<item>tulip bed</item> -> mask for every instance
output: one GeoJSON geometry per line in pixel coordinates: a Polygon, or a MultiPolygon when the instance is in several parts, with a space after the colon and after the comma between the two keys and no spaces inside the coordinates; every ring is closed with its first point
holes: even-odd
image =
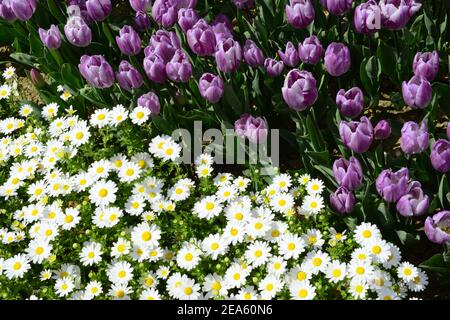
{"type": "Polygon", "coordinates": [[[446,0],[227,0],[219,1],[187,0],[66,0],[0,0],[0,46],[7,46],[13,52],[1,63],[0,100],[0,299],[369,299],[448,298],[450,274],[450,124],[450,37],[447,28],[450,5],[446,0]],[[273,176],[262,176],[260,166],[251,162],[239,166],[215,165],[207,152],[196,158],[194,166],[176,163],[182,147],[169,136],[179,127],[193,132],[196,120],[206,129],[234,129],[237,135],[257,145],[266,139],[270,129],[280,129],[280,163],[273,176]],[[28,101],[18,77],[25,73],[33,83],[40,101],[28,101]]]}

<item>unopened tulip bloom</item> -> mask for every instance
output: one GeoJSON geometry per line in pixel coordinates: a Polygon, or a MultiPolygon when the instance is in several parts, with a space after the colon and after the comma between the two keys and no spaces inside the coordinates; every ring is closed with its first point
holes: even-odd
{"type": "Polygon", "coordinates": [[[439,69],[439,56],[436,50],[432,52],[423,52],[425,53],[418,52],[415,56],[413,62],[413,71],[416,76],[421,76],[429,81],[433,81],[438,73],[439,69]]]}
{"type": "Polygon", "coordinates": [[[336,77],[340,76],[345,73],[350,69],[351,63],[351,57],[349,49],[343,43],[339,43],[333,42],[327,48],[325,54],[325,67],[329,74],[336,77]]]}
{"type": "Polygon", "coordinates": [[[130,63],[126,61],[122,61],[119,66],[119,70],[115,73],[116,79],[122,89],[126,90],[130,90],[138,88],[142,86],[143,82],[143,78],[139,71],[134,68],[130,63]]]}
{"type": "Polygon", "coordinates": [[[432,217],[428,217],[425,222],[424,226],[424,230],[429,240],[435,243],[440,244],[450,244],[450,211],[441,211],[432,217]]]}
{"type": "Polygon", "coordinates": [[[317,100],[318,94],[316,80],[310,72],[302,70],[293,69],[286,76],[282,90],[282,94],[285,101],[289,107],[297,111],[302,111],[309,107],[317,100]]]}
{"type": "Polygon", "coordinates": [[[179,25],[183,31],[185,33],[195,25],[199,19],[197,13],[192,9],[181,8],[178,12],[178,23],[179,25]]]}
{"type": "Polygon", "coordinates": [[[30,77],[33,84],[38,88],[40,88],[44,86],[45,84],[45,80],[37,69],[34,68],[30,70],[30,77]]]}
{"type": "Polygon", "coordinates": [[[84,20],[81,16],[71,16],[68,20],[64,28],[64,30],[67,40],[73,45],[79,47],[86,47],[91,43],[92,39],[92,31],[84,20]]]}
{"type": "Polygon", "coordinates": [[[0,18],[4,19],[8,21],[12,21],[17,19],[17,18],[12,9],[11,2],[11,0],[3,0],[1,1],[0,2],[0,18]]]}
{"type": "Polygon", "coordinates": [[[356,32],[363,34],[372,34],[378,31],[381,27],[381,13],[380,8],[375,0],[370,0],[359,5],[355,8],[354,19],[353,18],[354,25],[356,32]]]}
{"type": "Polygon", "coordinates": [[[378,122],[374,129],[374,138],[377,140],[384,140],[388,138],[390,136],[391,132],[391,127],[388,121],[384,120],[382,120],[378,122]]]}
{"type": "Polygon", "coordinates": [[[450,170],[450,141],[442,139],[439,139],[434,143],[430,157],[432,165],[433,165],[434,169],[440,172],[444,173],[450,170]]]}
{"type": "Polygon", "coordinates": [[[126,25],[120,31],[118,36],[116,36],[116,42],[119,48],[123,54],[130,56],[137,55],[141,50],[141,40],[137,32],[130,26],[126,25]]]}
{"type": "Polygon", "coordinates": [[[232,0],[233,3],[237,8],[242,9],[248,9],[252,8],[254,4],[254,0],[232,0]]]}
{"type": "Polygon", "coordinates": [[[194,53],[201,56],[208,56],[214,54],[216,47],[216,38],[214,32],[209,24],[204,20],[200,19],[191,29],[187,31],[187,39],[189,46],[194,53]]]}
{"type": "Polygon", "coordinates": [[[95,21],[102,21],[104,20],[111,14],[112,10],[112,5],[110,0],[87,0],[86,2],[87,12],[90,18],[95,21]]]}
{"type": "Polygon", "coordinates": [[[334,176],[339,185],[343,186],[352,191],[358,188],[362,183],[363,175],[362,168],[359,161],[354,157],[350,157],[350,159],[341,158],[336,160],[333,165],[333,170],[334,176]]]}
{"type": "Polygon", "coordinates": [[[112,86],[115,80],[115,76],[112,68],[102,55],[97,55],[90,56],[86,55],[83,55],[80,60],[79,68],[80,72],[87,82],[93,86],[97,88],[108,88],[112,86]]]}
{"type": "Polygon", "coordinates": [[[175,0],[156,0],[153,5],[152,11],[152,15],[154,20],[165,28],[171,27],[176,23],[178,16],[178,6],[177,8],[178,2],[175,0]]]}
{"type": "Polygon", "coordinates": [[[373,127],[370,121],[367,117],[361,117],[360,122],[355,121],[347,122],[342,120],[339,126],[339,130],[340,136],[345,146],[357,153],[363,153],[367,151],[370,147],[373,140],[373,127]]]}
{"type": "Polygon", "coordinates": [[[55,25],[51,25],[48,31],[41,28],[38,29],[39,35],[41,40],[44,45],[45,46],[50,49],[58,49],[61,45],[61,34],[57,26],[55,25]]]}
{"type": "Polygon", "coordinates": [[[10,0],[10,7],[12,10],[17,19],[24,21],[29,20],[33,15],[36,9],[37,4],[35,0],[10,0]]]}
{"type": "Polygon", "coordinates": [[[318,38],[314,35],[304,39],[303,43],[299,43],[298,48],[299,57],[302,62],[311,64],[315,65],[322,59],[323,53],[323,48],[318,38]]]}
{"type": "Polygon", "coordinates": [[[416,154],[420,153],[424,151],[428,148],[429,144],[429,136],[426,123],[424,120],[420,125],[412,121],[407,121],[403,126],[401,130],[401,137],[400,146],[404,153],[409,154],[416,154]]]}
{"type": "Polygon", "coordinates": [[[393,30],[398,30],[403,28],[407,23],[410,17],[409,13],[410,7],[402,0],[380,0],[379,4],[381,15],[381,22],[383,27],[393,30]]]}
{"type": "Polygon", "coordinates": [[[239,67],[242,59],[242,50],[240,44],[236,41],[230,38],[226,40],[224,40],[217,45],[217,50],[215,54],[215,57],[218,68],[223,72],[232,72],[236,71],[239,67]]]}
{"type": "Polygon", "coordinates": [[[139,97],[137,101],[137,105],[141,107],[145,107],[151,111],[151,116],[155,116],[159,114],[160,112],[160,102],[158,96],[153,92],[151,91],[139,97]]]}
{"type": "Polygon", "coordinates": [[[403,168],[395,172],[390,169],[383,170],[377,178],[376,181],[376,187],[377,191],[382,198],[386,201],[391,202],[396,202],[404,195],[409,191],[409,186],[408,182],[409,178],[408,168],[403,168]]]}
{"type": "Polygon", "coordinates": [[[354,87],[346,91],[343,89],[339,90],[336,97],[336,103],[338,108],[343,115],[347,117],[353,118],[357,116],[362,112],[364,105],[364,97],[363,93],[361,89],[357,87],[354,87]]]}
{"type": "Polygon", "coordinates": [[[206,73],[199,79],[199,83],[198,85],[200,93],[205,99],[212,103],[216,103],[220,100],[223,95],[224,91],[224,82],[221,78],[210,73],[206,73]]]}
{"type": "Polygon", "coordinates": [[[218,14],[211,25],[213,31],[215,35],[216,40],[216,44],[224,40],[231,38],[233,38],[232,27],[230,20],[225,15],[221,14],[218,14]]]}
{"type": "Polygon", "coordinates": [[[155,53],[149,53],[144,59],[143,66],[147,76],[149,79],[157,83],[164,83],[167,79],[166,68],[166,64],[164,60],[159,56],[155,53]]]}
{"type": "Polygon", "coordinates": [[[285,52],[278,50],[278,54],[285,65],[287,65],[291,67],[295,67],[299,62],[298,50],[297,49],[293,44],[293,43],[289,41],[286,46],[285,52]]]}
{"type": "Polygon", "coordinates": [[[315,14],[314,8],[310,0],[289,0],[289,3],[285,6],[285,11],[288,23],[290,23],[293,27],[298,28],[305,28],[314,20],[315,14]]]}
{"type": "Polygon", "coordinates": [[[129,0],[130,4],[134,11],[138,12],[145,13],[152,7],[151,4],[151,0],[129,0]]]}
{"type": "Polygon", "coordinates": [[[410,189],[407,194],[403,195],[398,201],[396,205],[397,211],[403,216],[407,217],[414,216],[418,216],[424,214],[427,210],[429,206],[429,197],[423,193],[420,182],[414,181],[410,185],[410,189]]]}
{"type": "Polygon", "coordinates": [[[155,34],[151,36],[149,46],[145,48],[144,52],[145,56],[151,55],[152,54],[156,54],[160,58],[166,63],[170,61],[175,53],[176,49],[181,49],[181,43],[178,37],[175,32],[170,32],[163,30],[158,30],[155,34]]]}
{"type": "Polygon", "coordinates": [[[182,49],[178,49],[175,53],[171,60],[167,63],[166,68],[166,73],[169,79],[175,82],[187,82],[192,75],[192,66],[190,62],[186,53],[182,49]]]}
{"type": "Polygon", "coordinates": [[[264,66],[266,70],[266,71],[270,77],[276,77],[280,75],[283,72],[284,68],[284,64],[282,61],[278,61],[274,59],[270,58],[266,58],[264,62],[264,66]]]}
{"type": "Polygon", "coordinates": [[[251,40],[247,39],[243,48],[243,52],[244,60],[247,64],[254,68],[255,68],[263,64],[264,60],[263,53],[261,49],[251,40]]]}
{"type": "Polygon", "coordinates": [[[243,114],[235,123],[235,130],[237,135],[241,137],[247,137],[251,142],[256,143],[260,143],[265,140],[266,140],[268,132],[266,120],[261,117],[256,117],[256,118],[249,114],[243,114]]]}
{"type": "Polygon", "coordinates": [[[330,203],[333,209],[339,213],[343,214],[352,212],[354,208],[355,202],[355,197],[353,193],[345,187],[341,186],[334,193],[330,195],[330,203]]]}
{"type": "Polygon", "coordinates": [[[408,82],[403,81],[402,86],[402,92],[403,98],[406,104],[412,108],[417,109],[422,109],[426,107],[430,102],[432,98],[432,89],[431,85],[428,80],[422,77],[417,76],[413,76],[408,82]]]}
{"type": "Polygon", "coordinates": [[[143,32],[147,30],[150,26],[150,19],[147,14],[148,13],[138,12],[137,12],[135,16],[133,18],[133,27],[139,32],[143,32]]]}
{"type": "Polygon", "coordinates": [[[353,0],[320,0],[320,2],[325,9],[329,12],[334,15],[340,15],[350,10],[352,6],[353,0]]]}
{"type": "Polygon", "coordinates": [[[88,0],[68,0],[68,6],[67,11],[69,16],[77,15],[82,17],[84,21],[88,24],[90,24],[94,21],[89,17],[87,10],[86,1],[88,0]]]}

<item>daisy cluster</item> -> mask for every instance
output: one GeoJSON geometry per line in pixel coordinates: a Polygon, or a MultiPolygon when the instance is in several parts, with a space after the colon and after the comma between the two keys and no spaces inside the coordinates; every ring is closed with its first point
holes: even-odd
{"type": "Polygon", "coordinates": [[[19,94],[17,89],[18,87],[17,79],[15,71],[16,71],[14,67],[8,67],[3,71],[2,76],[4,83],[0,83],[0,101],[2,100],[6,100],[12,97],[17,97],[19,94]]]}
{"type": "Polygon", "coordinates": [[[139,107],[130,112],[123,106],[97,110],[88,120],[80,119],[71,108],[63,112],[58,104],[52,102],[40,110],[24,104],[17,111],[17,118],[1,119],[0,142],[0,277],[2,298],[85,299],[325,299],[335,298],[356,299],[406,299],[408,291],[421,292],[427,284],[427,275],[418,268],[402,260],[399,249],[393,244],[383,240],[379,228],[364,222],[351,232],[331,226],[332,214],[326,209],[322,195],[324,183],[307,175],[279,173],[268,184],[260,177],[235,176],[229,173],[214,173],[213,157],[206,153],[197,158],[193,170],[176,163],[183,149],[170,136],[158,136],[137,146],[123,138],[125,128],[142,125],[149,114],[139,107]]]}

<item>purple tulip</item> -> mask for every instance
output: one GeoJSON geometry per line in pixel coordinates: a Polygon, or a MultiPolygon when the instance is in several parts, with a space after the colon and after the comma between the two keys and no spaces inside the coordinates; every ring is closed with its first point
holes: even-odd
{"type": "Polygon", "coordinates": [[[141,107],[145,107],[151,111],[151,115],[152,117],[158,115],[160,112],[160,102],[158,97],[155,93],[151,91],[139,97],[137,101],[137,105],[141,107]]]}
{"type": "Polygon", "coordinates": [[[122,61],[119,66],[119,70],[115,73],[116,79],[122,89],[127,90],[137,89],[142,86],[143,82],[143,78],[141,74],[127,61],[122,61]]]}
{"type": "Polygon", "coordinates": [[[293,27],[298,28],[305,28],[314,20],[315,14],[314,8],[310,0],[289,0],[289,3],[286,5],[285,10],[287,20],[293,27]]]}
{"type": "Polygon", "coordinates": [[[223,95],[224,91],[224,82],[221,78],[210,73],[204,73],[200,79],[198,85],[201,96],[207,100],[212,103],[216,103],[220,100],[223,95]]]}
{"type": "Polygon", "coordinates": [[[397,202],[396,207],[397,211],[403,216],[407,217],[414,216],[418,216],[424,214],[427,210],[429,206],[429,197],[423,193],[420,182],[414,181],[410,185],[408,193],[402,196],[397,202]]]}
{"type": "Polygon", "coordinates": [[[35,0],[10,0],[9,3],[10,3],[10,7],[16,18],[23,21],[29,20],[33,15],[36,9],[37,4],[35,0]]]}
{"type": "Polygon", "coordinates": [[[330,195],[330,203],[333,209],[339,213],[343,214],[352,212],[354,208],[355,202],[355,197],[353,193],[345,187],[341,186],[335,192],[335,193],[330,195]]]}
{"type": "Polygon", "coordinates": [[[420,9],[422,5],[419,1],[418,3],[417,0],[404,0],[405,4],[409,7],[409,18],[410,18],[416,14],[420,9]]]}
{"type": "Polygon", "coordinates": [[[334,15],[340,15],[350,10],[352,6],[353,2],[353,0],[320,0],[321,5],[329,12],[334,15]]]}
{"type": "Polygon", "coordinates": [[[293,44],[293,43],[289,41],[286,46],[285,53],[280,50],[278,50],[278,54],[285,65],[287,65],[291,67],[295,67],[299,62],[299,58],[297,49],[293,44]]]}
{"type": "Polygon", "coordinates": [[[216,44],[216,38],[214,32],[211,27],[204,19],[200,19],[191,29],[187,31],[187,39],[189,46],[194,53],[201,56],[207,56],[211,55],[215,52],[216,44]]]}
{"type": "Polygon", "coordinates": [[[347,91],[340,89],[337,94],[336,99],[336,103],[338,108],[343,115],[347,117],[353,118],[357,116],[362,112],[364,105],[364,97],[363,93],[361,89],[357,87],[353,87],[347,91]]]}
{"type": "Polygon", "coordinates": [[[189,9],[183,8],[178,11],[178,23],[181,28],[183,31],[185,33],[195,25],[199,19],[197,14],[194,9],[187,8],[189,9]]]}
{"type": "Polygon", "coordinates": [[[373,140],[373,127],[370,121],[367,117],[363,116],[360,120],[360,122],[354,121],[349,122],[343,121],[340,122],[339,129],[340,136],[345,146],[357,153],[363,153],[367,151],[370,147],[373,140]]]}
{"type": "Polygon", "coordinates": [[[178,49],[175,53],[172,59],[166,65],[166,72],[169,79],[175,82],[187,82],[192,75],[192,66],[190,62],[186,53],[182,49],[178,49]]]}
{"type": "Polygon", "coordinates": [[[431,162],[435,170],[444,173],[450,170],[450,141],[439,139],[434,143],[430,157],[431,162]]]}
{"type": "Polygon", "coordinates": [[[327,47],[325,54],[325,67],[329,74],[333,76],[338,77],[345,73],[350,69],[351,63],[351,57],[349,49],[342,43],[338,43],[334,42],[327,47]]]}
{"type": "Polygon", "coordinates": [[[130,26],[126,25],[120,31],[118,36],[116,36],[116,42],[118,46],[122,53],[129,56],[133,56],[138,54],[141,50],[141,40],[137,32],[130,26]]]}
{"type": "Polygon", "coordinates": [[[415,56],[413,62],[413,71],[416,76],[421,76],[429,81],[433,81],[438,73],[439,69],[439,56],[436,50],[432,52],[423,52],[425,53],[418,52],[415,56]]]}
{"type": "Polygon", "coordinates": [[[390,169],[383,170],[377,178],[376,181],[376,189],[379,194],[385,201],[390,202],[396,202],[409,191],[409,186],[408,182],[409,178],[408,168],[403,168],[395,172],[390,169]]]}
{"type": "Polygon", "coordinates": [[[263,51],[251,40],[247,39],[243,48],[243,53],[244,61],[249,65],[254,68],[256,68],[264,63],[263,51]]]}
{"type": "Polygon", "coordinates": [[[422,77],[417,76],[413,76],[408,82],[403,81],[402,86],[402,93],[405,103],[409,106],[414,109],[422,109],[426,107],[430,102],[432,98],[432,89],[431,85],[428,80],[422,77]]]}
{"type": "Polygon", "coordinates": [[[432,217],[428,217],[425,222],[424,226],[424,230],[429,240],[435,243],[440,244],[450,244],[450,211],[441,211],[432,217]]]}
{"type": "Polygon", "coordinates": [[[39,35],[41,40],[44,45],[45,46],[50,49],[58,49],[61,45],[61,34],[57,26],[55,25],[51,25],[49,30],[45,30],[41,28],[38,29],[39,35]]]}
{"type": "Polygon", "coordinates": [[[429,135],[427,130],[427,126],[425,121],[422,122],[420,126],[416,123],[412,121],[409,121],[404,124],[401,130],[401,137],[400,146],[404,153],[409,154],[416,154],[420,153],[424,151],[428,148],[429,144],[429,135]]]}
{"type": "Polygon", "coordinates": [[[446,131],[447,135],[447,139],[450,140],[450,122],[448,122],[447,125],[447,130],[446,131]]]}
{"type": "Polygon", "coordinates": [[[181,49],[181,44],[179,39],[175,32],[170,32],[163,30],[158,30],[155,34],[151,36],[149,46],[144,49],[145,56],[156,54],[160,58],[166,63],[170,61],[175,53],[176,50],[181,49]]]}
{"type": "Polygon", "coordinates": [[[129,0],[130,4],[134,11],[135,11],[138,13],[146,13],[151,7],[151,0],[129,0]]]}
{"type": "Polygon", "coordinates": [[[178,0],[178,7],[179,9],[184,8],[189,8],[194,9],[197,3],[197,0],[178,0]]]}
{"type": "Polygon", "coordinates": [[[159,56],[155,53],[150,52],[144,59],[143,66],[145,71],[148,78],[154,82],[162,84],[167,80],[166,65],[165,61],[159,56]]]}
{"type": "Polygon", "coordinates": [[[81,16],[83,19],[87,24],[91,24],[93,21],[89,16],[87,10],[86,1],[88,0],[68,0],[68,7],[67,11],[69,16],[75,16],[73,15],[81,16]]]}
{"type": "Polygon", "coordinates": [[[143,32],[149,29],[151,23],[150,19],[147,14],[148,13],[138,12],[137,12],[135,16],[133,18],[133,27],[139,32],[143,32]]]}
{"type": "Polygon", "coordinates": [[[344,158],[340,158],[335,161],[333,165],[333,170],[334,176],[339,185],[345,187],[351,191],[356,190],[362,183],[363,175],[362,168],[359,161],[354,157],[350,157],[349,161],[344,158]]]}
{"type": "Polygon", "coordinates": [[[374,138],[377,140],[384,140],[388,138],[390,136],[391,132],[391,127],[388,121],[384,120],[382,120],[378,122],[374,129],[374,138]]]}
{"type": "Polygon", "coordinates": [[[30,71],[30,75],[31,81],[35,87],[39,88],[43,87],[46,83],[44,79],[38,70],[34,68],[33,67],[30,71]]]}
{"type": "Polygon", "coordinates": [[[0,0],[0,17],[8,21],[12,21],[17,19],[17,18],[12,9],[12,7],[11,0],[0,0]]]}
{"type": "Polygon", "coordinates": [[[354,19],[354,23],[355,31],[362,34],[368,34],[366,35],[372,34],[380,30],[381,26],[381,12],[379,7],[375,0],[370,0],[366,2],[359,5],[355,8],[354,19]]]}
{"type": "Polygon", "coordinates": [[[222,41],[233,37],[232,29],[232,25],[228,17],[222,14],[218,14],[211,25],[213,31],[215,35],[216,40],[216,44],[222,41]]]}
{"type": "Polygon", "coordinates": [[[315,65],[320,61],[323,55],[323,48],[318,38],[314,35],[304,39],[303,43],[299,43],[298,48],[299,57],[302,62],[311,64],[315,65]]]}
{"type": "Polygon", "coordinates": [[[264,62],[264,66],[269,76],[274,78],[275,77],[279,76],[283,71],[284,69],[284,64],[282,61],[278,61],[274,59],[270,58],[266,58],[264,62]]]}
{"type": "Polygon", "coordinates": [[[102,55],[97,55],[89,56],[84,54],[80,59],[79,70],[82,75],[88,83],[97,88],[108,88],[112,86],[115,80],[115,76],[112,68],[102,55]]]}
{"type": "Polygon", "coordinates": [[[233,3],[237,8],[242,9],[248,9],[252,8],[254,4],[254,0],[232,0],[233,3]]]}
{"type": "Polygon", "coordinates": [[[112,5],[110,0],[87,0],[86,3],[87,11],[90,18],[95,21],[102,21],[108,17],[111,14],[112,10],[112,5]]]}
{"type": "Polygon", "coordinates": [[[173,26],[177,20],[178,16],[178,9],[177,4],[178,6],[177,0],[156,0],[153,5],[152,11],[152,15],[154,20],[165,28],[173,26]]]}
{"type": "Polygon", "coordinates": [[[310,72],[302,70],[293,69],[286,76],[282,90],[282,94],[285,101],[289,107],[297,111],[302,111],[309,107],[317,100],[318,94],[316,80],[310,72]]]}
{"type": "Polygon", "coordinates": [[[256,118],[249,114],[243,114],[235,123],[235,130],[237,135],[241,137],[246,137],[253,143],[259,143],[266,140],[268,132],[266,120],[260,116],[256,118]]]}
{"type": "Polygon", "coordinates": [[[242,59],[242,50],[240,44],[236,41],[230,38],[226,40],[224,40],[217,44],[217,50],[215,54],[215,57],[218,68],[223,72],[232,72],[236,71],[239,67],[242,59]]]}
{"type": "Polygon", "coordinates": [[[406,4],[404,0],[380,0],[379,4],[381,16],[381,23],[383,27],[393,30],[398,30],[403,28],[407,23],[410,17],[409,11],[410,7],[406,4]]]}
{"type": "Polygon", "coordinates": [[[67,39],[72,45],[79,47],[86,47],[91,43],[92,39],[92,34],[91,30],[87,24],[81,16],[71,16],[64,27],[64,31],[67,39]]]}

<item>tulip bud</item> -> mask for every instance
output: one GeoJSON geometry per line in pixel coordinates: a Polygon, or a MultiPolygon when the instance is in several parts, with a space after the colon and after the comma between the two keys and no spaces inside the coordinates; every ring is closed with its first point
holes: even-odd
{"type": "Polygon", "coordinates": [[[87,82],[93,86],[97,88],[108,88],[112,86],[115,80],[115,76],[113,71],[109,63],[105,60],[103,56],[99,55],[90,56],[86,55],[83,55],[80,60],[79,68],[80,72],[87,82]]]}
{"type": "Polygon", "coordinates": [[[332,42],[327,48],[325,55],[325,67],[329,74],[336,77],[340,76],[345,73],[350,69],[351,63],[351,57],[349,49],[344,44],[340,43],[332,42]]]}
{"type": "Polygon", "coordinates": [[[79,47],[86,47],[91,43],[92,39],[92,34],[91,30],[84,20],[79,16],[71,16],[68,20],[64,28],[64,30],[67,40],[73,45],[79,47]]]}
{"type": "Polygon", "coordinates": [[[201,56],[207,56],[211,55],[215,52],[216,46],[216,38],[214,32],[204,19],[200,19],[191,29],[187,31],[187,39],[189,46],[194,53],[201,56]]]}
{"type": "Polygon", "coordinates": [[[192,66],[188,58],[186,53],[182,50],[178,49],[175,53],[171,60],[166,65],[166,73],[169,79],[175,82],[187,82],[192,75],[192,66]]]}
{"type": "Polygon", "coordinates": [[[270,77],[276,77],[280,75],[283,72],[284,68],[284,64],[282,61],[278,61],[274,59],[270,58],[266,58],[264,62],[264,66],[266,70],[266,71],[270,77]]]}
{"type": "Polygon", "coordinates": [[[147,30],[150,26],[150,20],[147,14],[142,12],[137,12],[135,16],[133,18],[133,28],[139,32],[143,32],[147,30]]]}
{"type": "Polygon", "coordinates": [[[130,63],[126,61],[122,61],[119,66],[119,70],[115,73],[117,82],[118,82],[121,88],[125,90],[129,90],[136,89],[142,86],[143,82],[143,77],[130,63]]]}
{"type": "Polygon", "coordinates": [[[436,50],[432,52],[423,52],[425,53],[418,52],[415,56],[413,62],[413,71],[416,76],[423,77],[429,81],[433,81],[438,73],[439,69],[439,56],[436,50]]]}
{"type": "Polygon", "coordinates": [[[251,40],[247,39],[243,48],[244,54],[243,52],[244,60],[245,62],[252,67],[255,68],[263,64],[264,60],[263,53],[261,49],[251,40]]]}
{"type": "Polygon", "coordinates": [[[130,56],[137,55],[141,50],[141,40],[137,32],[130,26],[126,25],[120,30],[119,34],[116,38],[116,42],[119,48],[123,54],[130,56]]]}
{"type": "Polygon", "coordinates": [[[353,211],[355,203],[355,197],[353,193],[346,188],[342,186],[337,189],[335,193],[330,195],[330,203],[333,209],[339,213],[343,214],[352,212],[353,211]]]}
{"type": "Polygon", "coordinates": [[[362,112],[364,105],[364,97],[363,93],[361,89],[357,87],[354,87],[346,91],[343,89],[339,90],[336,97],[336,103],[338,108],[343,115],[347,117],[353,118],[357,116],[362,112]]]}
{"type": "Polygon", "coordinates": [[[420,126],[416,123],[412,121],[409,121],[404,124],[401,131],[401,137],[400,146],[404,153],[409,154],[416,154],[420,153],[424,151],[428,148],[429,144],[429,135],[427,130],[427,126],[425,121],[422,122],[420,126]]]}
{"type": "Polygon", "coordinates": [[[173,0],[156,0],[153,5],[152,11],[152,15],[154,20],[165,28],[173,26],[177,20],[178,14],[177,2],[173,0]]]}
{"type": "Polygon", "coordinates": [[[155,116],[159,114],[160,112],[160,102],[158,97],[155,93],[151,91],[147,93],[138,98],[137,103],[138,106],[148,108],[151,112],[151,116],[155,116]]]}
{"type": "Polygon", "coordinates": [[[2,0],[4,1],[0,1],[0,18],[4,19],[8,21],[13,21],[17,19],[17,17],[14,13],[12,9],[12,5],[10,0],[2,0]]]}
{"type": "Polygon", "coordinates": [[[374,129],[374,138],[377,140],[384,140],[388,138],[390,136],[391,132],[391,128],[388,121],[384,120],[382,120],[378,122],[374,129]]]}
{"type": "Polygon", "coordinates": [[[86,3],[87,12],[90,18],[95,21],[102,21],[104,20],[111,14],[112,10],[112,5],[110,0],[87,0],[86,3]]]}
{"type": "Polygon", "coordinates": [[[190,29],[197,23],[199,19],[197,13],[194,11],[196,10],[183,8],[178,11],[178,23],[181,28],[185,34],[189,29],[190,29]]]}
{"type": "Polygon", "coordinates": [[[370,121],[367,117],[362,117],[359,122],[355,121],[347,122],[342,120],[339,126],[339,132],[342,140],[345,146],[358,153],[363,153],[367,151],[370,147],[373,140],[373,129],[372,125],[370,121]]]}
{"type": "Polygon", "coordinates": [[[417,76],[413,76],[409,82],[403,81],[402,86],[402,93],[405,103],[409,106],[414,109],[422,109],[426,107],[430,102],[432,98],[432,88],[430,83],[425,78],[417,76]]]}
{"type": "Polygon", "coordinates": [[[299,62],[299,59],[298,52],[294,45],[289,41],[286,46],[285,52],[278,50],[278,54],[285,65],[287,65],[291,67],[295,67],[299,62]]]}
{"type": "MultiPolygon", "coordinates": [[[[20,20],[25,21],[29,20],[33,15],[36,9],[37,5],[36,0],[10,0],[10,8],[14,14],[16,18],[20,20]]],[[[8,7],[8,5],[5,6],[8,7]]]]}
{"type": "Polygon", "coordinates": [[[282,94],[285,101],[289,107],[297,111],[302,111],[313,104],[317,100],[318,94],[317,88],[316,81],[312,74],[307,71],[301,71],[297,69],[293,69],[286,76],[282,90],[282,94]]]}
{"type": "Polygon", "coordinates": [[[409,187],[408,183],[409,177],[408,168],[403,168],[395,172],[390,169],[383,170],[377,178],[376,181],[376,187],[377,191],[382,198],[386,201],[391,202],[396,202],[404,195],[409,191],[409,187]]]}
{"type": "Polygon", "coordinates": [[[30,70],[30,77],[33,84],[38,88],[40,88],[44,86],[45,85],[45,81],[41,74],[40,75],[39,71],[33,68],[33,69],[30,70]]]}
{"type": "Polygon", "coordinates": [[[362,184],[363,175],[362,168],[358,160],[354,157],[350,157],[348,161],[344,158],[341,158],[335,161],[333,165],[333,170],[334,176],[339,185],[345,187],[350,191],[355,190],[362,184]]]}
{"type": "Polygon", "coordinates": [[[229,38],[229,39],[221,41],[217,46],[217,50],[215,54],[216,62],[219,69],[223,72],[232,72],[236,71],[239,67],[242,59],[242,50],[239,43],[233,39],[229,38]]]}
{"type": "Polygon", "coordinates": [[[307,38],[306,37],[302,44],[301,42],[298,47],[299,57],[302,62],[311,64],[315,65],[321,60],[323,53],[323,49],[321,44],[318,38],[314,35],[307,38]]]}
{"type": "Polygon", "coordinates": [[[204,73],[199,80],[199,90],[202,97],[212,103],[217,103],[221,98],[224,92],[224,83],[222,79],[218,76],[216,76],[210,73],[204,73]]]}
{"type": "Polygon", "coordinates": [[[434,169],[440,172],[444,173],[450,170],[450,141],[439,139],[434,143],[430,157],[431,162],[434,169]]]}
{"type": "Polygon", "coordinates": [[[314,8],[310,0],[289,0],[289,3],[285,6],[285,11],[288,23],[290,23],[293,27],[298,28],[306,28],[314,19],[315,13],[314,8]]]}
{"type": "Polygon", "coordinates": [[[37,29],[41,40],[44,45],[45,46],[50,49],[58,49],[61,45],[61,34],[57,26],[52,24],[49,30],[45,30],[41,28],[37,29]]]}

